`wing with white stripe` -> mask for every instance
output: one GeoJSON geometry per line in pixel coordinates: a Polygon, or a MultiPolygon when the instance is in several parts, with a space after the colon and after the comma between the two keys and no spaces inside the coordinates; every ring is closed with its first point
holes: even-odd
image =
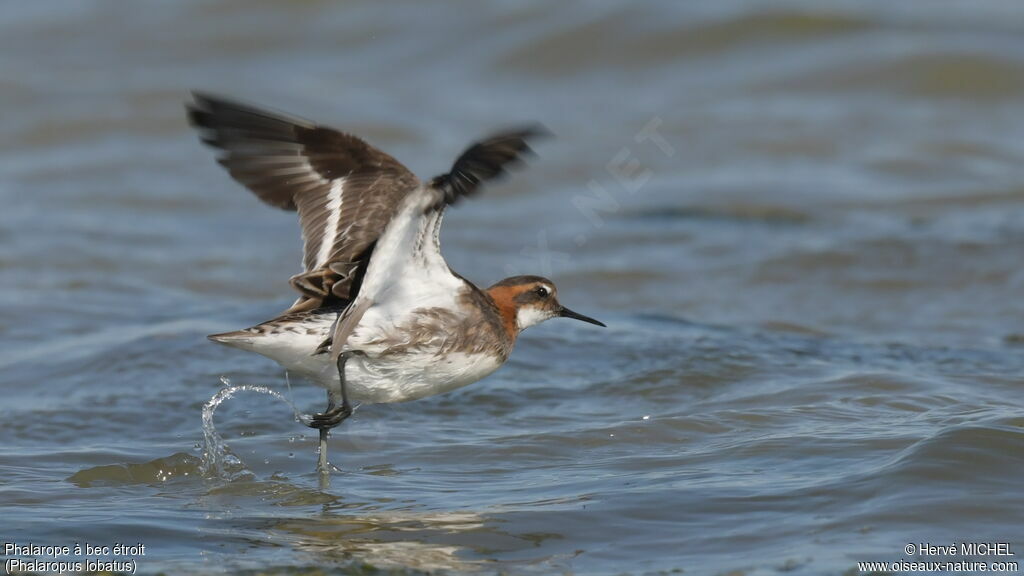
{"type": "Polygon", "coordinates": [[[190,121],[200,132],[204,142],[221,151],[218,160],[236,180],[247,187],[266,203],[282,209],[298,211],[304,244],[303,273],[292,278],[292,285],[303,294],[292,309],[313,309],[330,300],[350,301],[374,245],[406,196],[418,187],[419,180],[395,159],[355,136],[317,125],[302,119],[269,112],[209,95],[194,94],[194,101],[187,106],[190,121]]]}

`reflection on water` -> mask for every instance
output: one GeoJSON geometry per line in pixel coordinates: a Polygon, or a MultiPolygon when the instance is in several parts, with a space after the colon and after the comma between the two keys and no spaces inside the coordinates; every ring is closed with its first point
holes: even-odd
{"type": "Polygon", "coordinates": [[[517,538],[488,527],[484,518],[470,512],[416,513],[390,513],[379,515],[369,512],[355,514],[331,515],[313,519],[298,518],[281,520],[274,524],[272,531],[285,533],[296,548],[309,556],[314,563],[338,563],[355,559],[383,569],[406,568],[428,572],[441,571],[484,572],[490,563],[465,558],[466,550],[480,549],[486,541],[488,548],[508,547],[510,543],[500,546],[502,540],[520,542],[517,538]]]}
{"type": "Polygon", "coordinates": [[[144,573],[298,574],[316,570],[356,573],[662,574],[843,574],[862,560],[899,560],[901,542],[1019,541],[1022,421],[1024,200],[1023,9],[1019,2],[916,2],[500,3],[475,12],[456,2],[380,6],[372,3],[185,1],[132,9],[104,2],[10,5],[0,19],[0,87],[8,113],[0,117],[0,392],[0,512],[21,544],[145,542],[144,573]],[[513,273],[542,273],[555,278],[566,301],[608,321],[601,333],[554,321],[524,333],[509,364],[486,381],[448,395],[407,404],[363,407],[331,435],[331,461],[341,469],[322,490],[315,472],[317,439],[294,415],[322,408],[322,389],[287,379],[271,361],[209,344],[204,335],[254,324],[286,308],[300,250],[294,215],[269,210],[230,182],[186,126],[182,108],[188,89],[205,89],[303,115],[359,133],[427,178],[447,167],[468,141],[502,126],[539,120],[556,132],[526,169],[449,213],[443,243],[454,269],[482,285],[513,273]],[[636,136],[653,125],[673,154],[636,136]],[[247,389],[287,398],[293,412],[262,394],[231,394],[247,389]]]}
{"type": "MultiPolygon", "coordinates": [[[[213,482],[203,480],[204,462],[189,454],[176,454],[169,457],[138,464],[103,465],[81,470],[67,479],[80,488],[142,484],[151,486],[165,484],[180,489],[189,486],[206,491],[200,500],[217,501],[256,499],[289,509],[308,509],[319,505],[321,513],[268,520],[227,515],[214,522],[235,524],[274,542],[287,541],[302,562],[317,565],[354,562],[380,569],[409,569],[427,572],[446,571],[485,573],[493,570],[493,563],[484,559],[486,554],[498,550],[509,552],[535,548],[549,538],[561,538],[555,534],[512,534],[500,529],[502,523],[472,512],[382,511],[388,501],[353,502],[295,484],[282,477],[259,482],[237,474],[233,480],[213,482]]],[[[536,564],[537,559],[518,561],[521,566],[536,564]]],[[[544,566],[551,566],[552,559],[544,557],[544,566]]]]}

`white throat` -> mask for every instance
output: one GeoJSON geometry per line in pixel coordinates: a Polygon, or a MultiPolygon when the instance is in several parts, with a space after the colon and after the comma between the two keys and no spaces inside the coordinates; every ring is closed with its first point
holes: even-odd
{"type": "Polygon", "coordinates": [[[538,324],[551,317],[551,315],[549,311],[531,307],[522,307],[517,310],[516,319],[519,330],[523,330],[534,325],[538,324]]]}

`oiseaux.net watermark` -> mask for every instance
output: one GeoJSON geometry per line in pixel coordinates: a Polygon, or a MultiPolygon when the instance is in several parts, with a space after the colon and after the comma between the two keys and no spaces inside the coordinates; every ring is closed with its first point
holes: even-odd
{"type": "Polygon", "coordinates": [[[862,573],[975,573],[984,572],[1013,573],[1021,571],[1011,542],[954,542],[947,544],[937,544],[929,542],[909,542],[904,545],[903,552],[907,557],[892,561],[862,561],[857,563],[858,571],[862,573]]]}
{"type": "MultiPolygon", "coordinates": [[[[645,166],[641,158],[656,151],[667,158],[673,158],[678,150],[660,131],[664,123],[662,117],[654,116],[632,135],[632,145],[624,145],[605,163],[603,176],[589,180],[586,186],[589,194],[577,194],[571,198],[572,207],[596,230],[605,227],[606,218],[621,211],[624,200],[638,196],[649,183],[655,174],[653,170],[645,166]]],[[[536,245],[523,247],[519,252],[519,261],[505,264],[505,272],[510,275],[536,273],[544,276],[554,276],[557,268],[568,263],[572,257],[572,253],[557,250],[551,246],[547,229],[539,229],[536,234],[536,245]]],[[[583,248],[591,240],[585,232],[580,232],[572,240],[576,248],[583,248]]]]}

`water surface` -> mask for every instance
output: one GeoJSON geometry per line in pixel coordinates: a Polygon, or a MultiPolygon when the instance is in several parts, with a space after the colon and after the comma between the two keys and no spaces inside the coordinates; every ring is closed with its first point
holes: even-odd
{"type": "Polygon", "coordinates": [[[1007,542],[1022,553],[1024,289],[1024,8],[1017,2],[847,2],[585,3],[499,2],[488,5],[350,2],[188,2],[133,4],[98,2],[10,3],[0,19],[0,191],[5,209],[0,219],[0,541],[42,545],[145,543],[140,573],[289,574],[319,566],[331,573],[568,574],[844,574],[866,560],[900,560],[906,543],[1007,542]],[[267,209],[226,177],[184,122],[182,104],[193,87],[234,96],[349,129],[394,154],[424,178],[444,170],[469,141],[499,127],[540,120],[559,136],[540,145],[529,169],[450,211],[443,239],[452,267],[482,285],[519,272],[552,276],[566,305],[607,322],[609,329],[557,320],[526,332],[508,365],[487,380],[457,392],[409,404],[362,407],[332,438],[332,461],[342,470],[325,491],[316,484],[316,435],[296,421],[290,407],[266,395],[240,392],[220,406],[213,420],[233,459],[220,475],[203,475],[202,408],[223,383],[276,389],[307,413],[322,408],[322,391],[286,375],[269,360],[213,345],[204,336],[269,319],[291,302],[286,279],[300,269],[295,216],[267,209]]]}

